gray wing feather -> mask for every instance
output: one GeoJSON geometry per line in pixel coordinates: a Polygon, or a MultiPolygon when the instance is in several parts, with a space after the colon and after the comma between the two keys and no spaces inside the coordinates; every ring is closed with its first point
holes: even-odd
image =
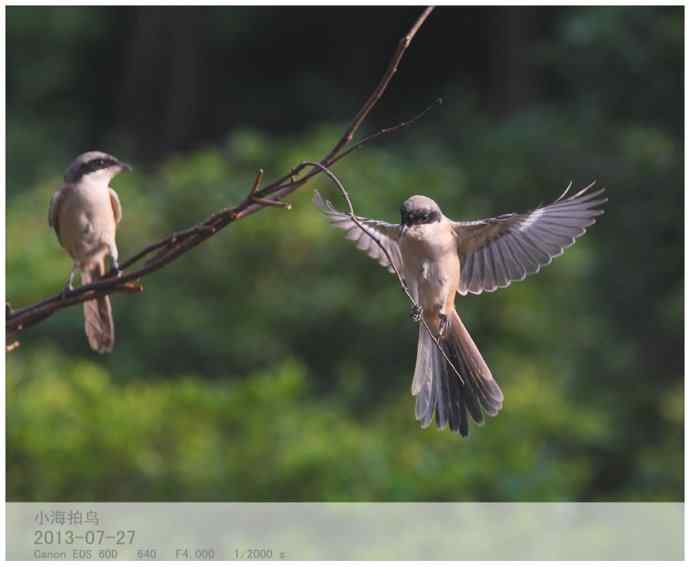
{"type": "MultiPolygon", "coordinates": [[[[330,223],[346,232],[346,238],[355,242],[357,248],[363,251],[392,273],[395,273],[389,262],[387,257],[378,244],[352,220],[349,214],[337,211],[329,201],[323,199],[319,192],[315,190],[314,197],[314,203],[328,219],[330,223]]],[[[363,217],[357,217],[357,220],[365,226],[369,232],[375,236],[387,251],[397,269],[402,271],[402,258],[399,246],[400,226],[381,221],[368,219],[363,217]]]]}
{"type": "Polygon", "coordinates": [[[564,250],[573,244],[604,211],[599,207],[609,200],[601,196],[606,189],[592,191],[593,183],[571,196],[567,197],[570,187],[554,202],[524,214],[509,214],[477,221],[457,222],[452,224],[458,238],[462,270],[459,292],[463,295],[468,293],[479,294],[485,291],[490,292],[506,287],[512,282],[525,279],[527,275],[538,272],[543,266],[550,264],[553,258],[563,254],[564,250]]]}

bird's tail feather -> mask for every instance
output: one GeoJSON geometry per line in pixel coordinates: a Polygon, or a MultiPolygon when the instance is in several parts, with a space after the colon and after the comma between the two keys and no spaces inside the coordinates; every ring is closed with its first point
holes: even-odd
{"type": "MultiPolygon", "coordinates": [[[[95,351],[101,354],[112,352],[115,341],[114,325],[111,304],[109,296],[104,296],[90,301],[84,302],[84,313],[85,331],[90,347],[95,351]]],[[[95,281],[101,277],[104,273],[105,267],[102,260],[83,271],[81,276],[82,282],[85,285],[95,281]]]]}
{"type": "Polygon", "coordinates": [[[441,429],[448,425],[451,430],[467,436],[469,432],[468,414],[478,423],[483,423],[483,413],[493,417],[502,409],[503,395],[475,344],[457,313],[453,311],[449,316],[447,332],[438,340],[446,356],[461,375],[462,381],[437,347],[422,324],[419,329],[417,361],[412,386],[412,394],[416,396],[416,417],[422,427],[427,427],[431,422],[435,412],[436,426],[441,429]]]}

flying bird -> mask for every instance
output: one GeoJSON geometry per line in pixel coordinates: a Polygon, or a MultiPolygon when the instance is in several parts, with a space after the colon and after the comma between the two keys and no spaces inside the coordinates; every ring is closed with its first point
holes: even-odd
{"type": "MultiPolygon", "coordinates": [[[[55,231],[59,242],[73,260],[73,266],[65,286],[65,291],[72,289],[75,274],[79,273],[83,285],[93,282],[106,274],[106,257],[110,258],[112,268],[119,273],[116,227],[122,218],[122,208],[117,194],[108,184],[120,172],[132,170],[129,165],[106,153],[98,151],[89,151],[78,156],[65,171],[63,186],[53,196],[50,202],[48,218],[49,224],[55,231]]],[[[112,352],[115,340],[114,326],[110,300],[107,295],[84,303],[85,331],[90,347],[98,353],[112,352]]]]}
{"type": "Polygon", "coordinates": [[[337,210],[316,191],[314,201],[332,224],[346,232],[346,238],[355,242],[356,246],[394,274],[393,262],[419,308],[411,315],[420,322],[416,364],[411,389],[414,396],[416,418],[424,429],[429,426],[434,416],[438,429],[447,427],[465,437],[469,434],[469,415],[476,423],[483,424],[484,414],[494,417],[502,408],[504,395],[455,308],[455,296],[496,291],[539,271],[578,239],[603,211],[600,207],[607,201],[601,189],[595,191],[592,184],[568,197],[570,186],[554,202],[522,214],[512,213],[474,221],[453,221],[445,216],[436,202],[423,195],[412,196],[402,204],[400,225],[358,217],[366,232],[347,214],[337,210]],[[421,322],[422,317],[438,342],[438,347],[421,322]]]}

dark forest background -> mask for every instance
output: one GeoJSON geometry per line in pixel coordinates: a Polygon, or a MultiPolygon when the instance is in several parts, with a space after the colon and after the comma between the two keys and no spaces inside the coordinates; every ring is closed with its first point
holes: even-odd
{"type": "MultiPolygon", "coordinates": [[[[441,96],[445,101],[418,124],[350,156],[336,167],[360,214],[395,221],[401,200],[420,192],[435,198],[452,218],[475,218],[530,208],[556,197],[571,180],[579,187],[595,179],[609,190],[607,214],[571,249],[543,272],[496,294],[458,298],[459,309],[505,393],[504,411],[464,440],[444,431],[418,429],[410,389],[417,333],[397,282],[326,223],[309,202],[315,187],[341,202],[321,177],[292,197],[293,211],[272,209],[239,223],[162,272],[146,277],[144,295],[113,297],[118,343],[114,354],[102,358],[88,351],[79,308],[65,311],[24,334],[22,348],[7,356],[7,492],[9,500],[683,500],[683,7],[552,8],[443,7],[436,10],[415,39],[387,93],[364,127],[365,133],[410,118],[441,96]]],[[[33,302],[61,288],[71,265],[46,223],[48,202],[70,160],[87,149],[103,149],[135,165],[135,173],[113,181],[125,209],[118,240],[122,257],[243,198],[259,166],[273,179],[303,160],[319,158],[334,144],[379,79],[398,42],[421,9],[417,8],[332,7],[86,8],[11,7],[7,9],[7,298],[15,307],[33,302]]]]}

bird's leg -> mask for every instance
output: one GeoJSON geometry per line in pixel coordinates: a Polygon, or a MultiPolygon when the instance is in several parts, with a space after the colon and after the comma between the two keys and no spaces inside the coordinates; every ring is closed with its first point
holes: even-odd
{"type": "Polygon", "coordinates": [[[438,335],[442,337],[445,336],[448,328],[449,322],[448,318],[446,314],[442,312],[439,312],[438,316],[440,321],[440,335],[438,335]]]}
{"type": "Polygon", "coordinates": [[[412,320],[416,323],[420,322],[422,317],[423,309],[421,306],[415,303],[416,304],[413,304],[410,310],[410,316],[412,320]]]}
{"type": "Polygon", "coordinates": [[[121,269],[120,269],[118,260],[119,254],[116,244],[114,242],[108,246],[108,254],[110,258],[112,267],[110,272],[114,273],[115,277],[119,277],[122,273],[121,269]]]}
{"type": "Polygon", "coordinates": [[[74,289],[73,284],[74,278],[79,269],[78,265],[75,263],[72,269],[64,286],[61,294],[63,298],[71,291],[74,289]]]}

